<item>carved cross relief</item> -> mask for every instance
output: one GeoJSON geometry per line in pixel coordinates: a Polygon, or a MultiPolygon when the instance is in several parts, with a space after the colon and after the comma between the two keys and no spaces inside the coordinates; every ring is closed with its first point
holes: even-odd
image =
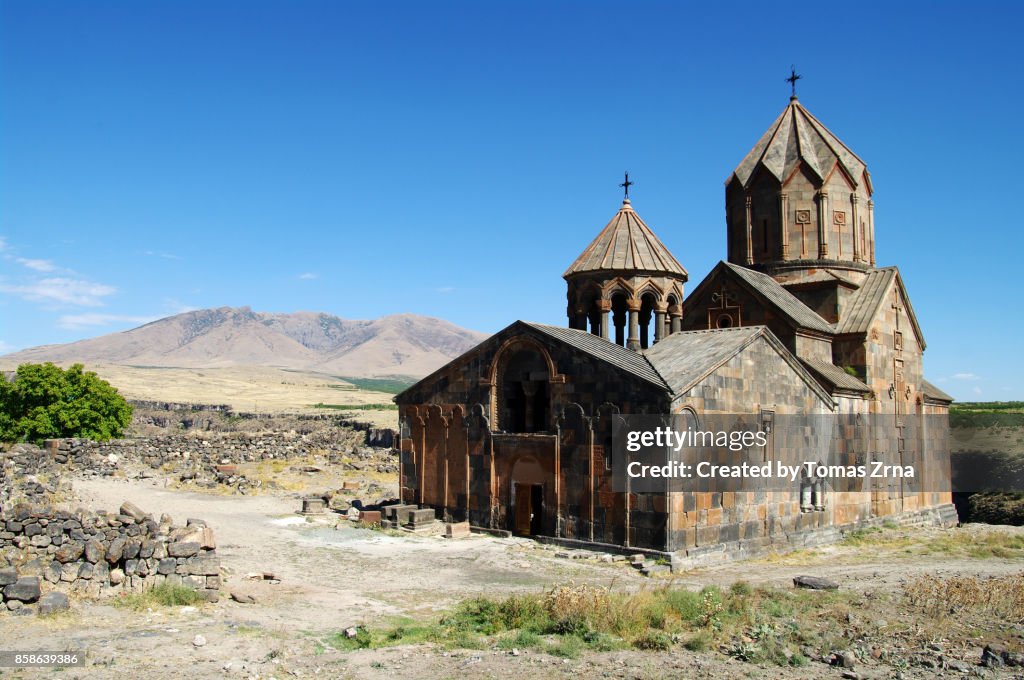
{"type": "Polygon", "coordinates": [[[716,306],[708,307],[708,329],[737,327],[741,325],[741,311],[736,294],[730,290],[723,284],[718,291],[711,294],[711,304],[716,306]]]}

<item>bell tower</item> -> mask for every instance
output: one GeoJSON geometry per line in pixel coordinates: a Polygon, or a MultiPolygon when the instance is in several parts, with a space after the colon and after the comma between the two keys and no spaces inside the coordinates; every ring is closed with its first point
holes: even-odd
{"type": "Polygon", "coordinates": [[[679,331],[682,314],[683,287],[688,278],[688,273],[633,209],[628,193],[631,183],[626,172],[624,201],[617,213],[565,272],[563,276],[567,283],[568,314],[569,327],[584,330],[634,350],[646,349],[671,333],[679,331]]]}

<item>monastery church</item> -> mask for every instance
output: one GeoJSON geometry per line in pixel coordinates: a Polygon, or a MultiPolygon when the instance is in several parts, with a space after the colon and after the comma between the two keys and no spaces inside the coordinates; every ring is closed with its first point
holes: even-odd
{"type": "MultiPolygon", "coordinates": [[[[618,211],[563,274],[567,285],[567,328],[517,321],[397,396],[401,429],[401,502],[434,508],[447,521],[466,521],[479,530],[527,535],[569,545],[635,549],[690,558],[721,551],[747,555],[779,544],[805,544],[815,536],[886,517],[956,521],[947,484],[914,489],[897,484],[830,494],[816,486],[813,497],[790,491],[673,491],[634,494],[612,487],[612,425],[617,416],[636,414],[687,414],[696,424],[717,414],[755,414],[767,424],[777,416],[827,414],[893,417],[899,426],[906,415],[937,415],[945,425],[951,398],[925,380],[922,363],[926,342],[898,268],[875,264],[876,224],[872,182],[865,163],[805,108],[795,96],[729,176],[725,186],[727,256],[686,296],[687,270],[640,217],[627,195],[618,211]]],[[[943,431],[928,444],[947,461],[938,473],[948,481],[948,445],[943,431]]],[[[905,443],[901,437],[891,453],[898,458],[905,443]]]]}

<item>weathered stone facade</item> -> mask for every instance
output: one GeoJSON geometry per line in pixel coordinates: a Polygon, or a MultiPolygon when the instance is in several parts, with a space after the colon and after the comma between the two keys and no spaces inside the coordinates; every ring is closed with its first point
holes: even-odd
{"type": "MultiPolygon", "coordinates": [[[[867,166],[794,100],[726,184],[729,262],[720,262],[680,307],[686,272],[636,213],[628,201],[567,271],[569,330],[518,321],[396,397],[401,412],[401,501],[432,507],[449,519],[493,531],[506,531],[560,541],[648,550],[698,560],[710,554],[746,554],[774,546],[812,544],[836,530],[896,515],[951,522],[946,411],[951,399],[923,379],[924,339],[897,269],[874,267],[874,217],[867,166]],[[912,484],[863,484],[830,491],[821,481],[808,481],[797,490],[738,490],[729,484],[692,491],[635,492],[612,486],[612,424],[620,415],[689,414],[696,422],[722,414],[751,414],[763,419],[767,433],[774,416],[835,417],[837,456],[852,463],[859,452],[855,441],[883,439],[874,453],[888,462],[904,462],[913,455],[928,457],[927,478],[912,484]],[[940,416],[929,427],[903,431],[909,415],[940,416]],[[859,419],[888,418],[877,431],[859,419]],[[813,155],[798,140],[819,145],[813,155]]],[[[779,447],[799,461],[800,444],[779,447]]]]}

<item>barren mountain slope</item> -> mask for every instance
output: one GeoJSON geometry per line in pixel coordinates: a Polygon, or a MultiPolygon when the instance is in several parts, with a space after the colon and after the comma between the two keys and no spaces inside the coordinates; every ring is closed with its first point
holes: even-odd
{"type": "Polygon", "coordinates": [[[0,367],[9,368],[21,363],[47,361],[171,367],[273,366],[360,377],[394,375],[423,376],[483,340],[486,335],[455,326],[442,320],[408,314],[389,316],[374,320],[347,320],[328,314],[308,312],[285,314],[255,312],[247,307],[235,308],[224,307],[183,313],[125,331],[67,344],[36,347],[0,357],[0,367]]]}

